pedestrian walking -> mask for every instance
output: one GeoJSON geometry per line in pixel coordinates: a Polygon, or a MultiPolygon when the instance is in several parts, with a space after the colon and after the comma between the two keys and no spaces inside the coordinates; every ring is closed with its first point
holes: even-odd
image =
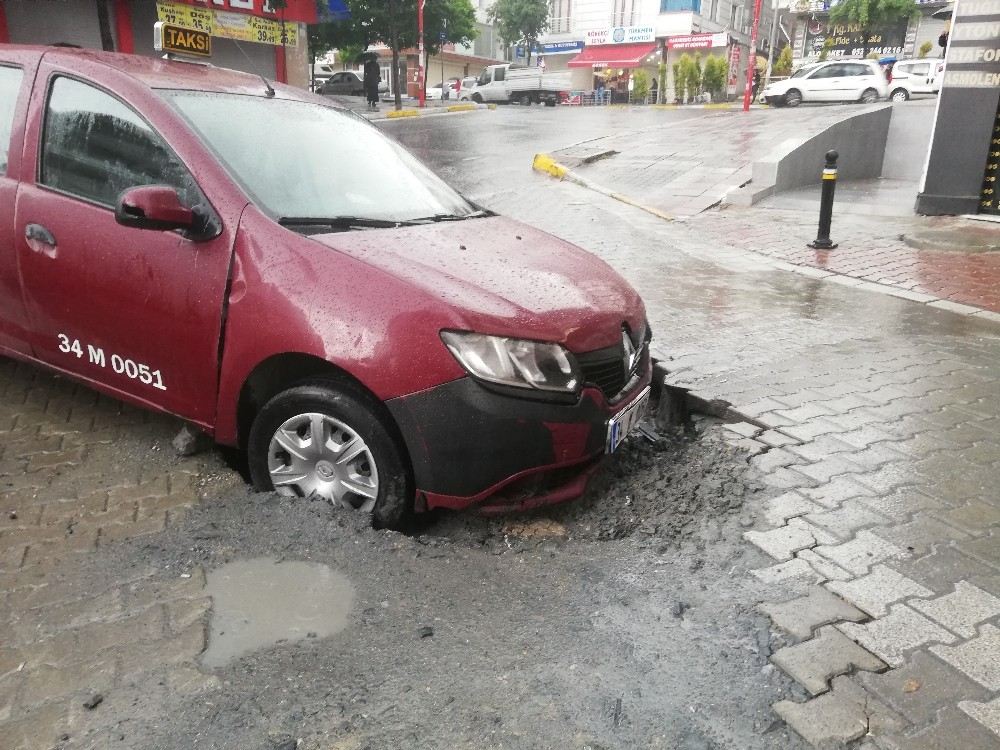
{"type": "Polygon", "coordinates": [[[381,70],[377,60],[377,56],[373,53],[366,53],[363,74],[363,82],[368,104],[369,111],[375,111],[378,109],[379,92],[379,85],[381,81],[381,70]]]}
{"type": "Polygon", "coordinates": [[[756,102],[759,90],[760,90],[761,78],[759,69],[755,67],[753,75],[752,84],[752,98],[754,102],[756,102]]]}

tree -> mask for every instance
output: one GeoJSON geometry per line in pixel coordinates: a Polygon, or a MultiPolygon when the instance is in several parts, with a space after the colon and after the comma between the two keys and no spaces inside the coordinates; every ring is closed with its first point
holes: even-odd
{"type": "Polygon", "coordinates": [[[666,63],[662,61],[658,64],[658,87],[657,89],[658,103],[665,103],[667,74],[667,67],[666,63]]]}
{"type": "Polygon", "coordinates": [[[727,62],[725,58],[711,54],[705,60],[702,78],[703,86],[711,94],[713,102],[722,99],[722,93],[726,85],[727,69],[727,62]]]}
{"type": "Polygon", "coordinates": [[[681,61],[673,63],[672,67],[675,95],[675,100],[683,105],[686,93],[685,89],[686,69],[682,70],[682,66],[681,61]]]}
{"type": "Polygon", "coordinates": [[[539,36],[548,29],[549,8],[547,0],[496,0],[487,10],[487,16],[496,29],[496,33],[507,47],[517,44],[523,44],[527,51],[527,61],[530,66],[532,52],[539,36]]]}
{"type": "Polygon", "coordinates": [[[835,23],[846,24],[857,24],[863,36],[863,56],[868,57],[872,36],[875,30],[901,20],[912,18],[920,13],[918,5],[912,0],[844,0],[830,9],[830,20],[835,23]]]}
{"type": "Polygon", "coordinates": [[[790,46],[786,46],[781,51],[776,62],[774,64],[772,70],[775,76],[781,77],[785,77],[789,76],[792,70],[793,59],[792,56],[792,50],[790,46]]]}
{"type": "MultiPolygon", "coordinates": [[[[357,26],[366,46],[379,41],[390,48],[392,55],[391,77],[396,109],[402,109],[401,90],[399,75],[399,56],[401,50],[418,46],[419,35],[417,24],[417,0],[347,0],[347,5],[351,13],[351,22],[357,26]]],[[[425,4],[425,47],[429,50],[437,50],[440,44],[440,32],[444,30],[445,42],[469,44],[474,38],[476,33],[473,9],[469,0],[431,0],[425,4]]]]}
{"type": "Polygon", "coordinates": [[[696,53],[694,57],[685,52],[681,58],[681,63],[682,73],[685,77],[685,87],[692,100],[701,93],[702,76],[701,57],[700,53],[696,53]]]}
{"type": "Polygon", "coordinates": [[[824,41],[818,58],[820,62],[821,61],[826,61],[829,55],[829,53],[832,49],[834,44],[833,39],[828,36],[824,41]]]}
{"type": "Polygon", "coordinates": [[[637,69],[632,72],[633,86],[632,93],[633,101],[644,104],[649,93],[650,87],[650,78],[648,73],[642,69],[637,69]]]}
{"type": "Polygon", "coordinates": [[[107,0],[96,0],[96,5],[101,42],[103,51],[114,51],[115,47],[111,27],[107,4],[107,0]]]}
{"type": "Polygon", "coordinates": [[[922,59],[926,57],[930,52],[933,48],[932,42],[928,40],[922,43],[918,51],[918,58],[922,59]]]}

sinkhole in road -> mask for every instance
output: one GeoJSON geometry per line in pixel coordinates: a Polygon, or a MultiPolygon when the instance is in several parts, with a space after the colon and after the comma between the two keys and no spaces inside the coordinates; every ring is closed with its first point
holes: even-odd
{"type": "Polygon", "coordinates": [[[221,667],[240,655],[279,643],[330,636],[344,629],[354,600],[354,588],[346,577],[326,565],[299,561],[279,561],[273,558],[264,557],[230,562],[207,574],[207,593],[214,599],[209,644],[202,657],[202,664],[207,667],[221,667]]]}

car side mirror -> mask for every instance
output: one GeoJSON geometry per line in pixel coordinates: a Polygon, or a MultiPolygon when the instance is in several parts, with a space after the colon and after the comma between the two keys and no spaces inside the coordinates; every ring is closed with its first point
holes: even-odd
{"type": "Polygon", "coordinates": [[[161,185],[152,185],[132,188],[124,191],[119,197],[115,210],[116,221],[123,226],[158,231],[185,230],[193,230],[200,221],[194,210],[183,205],[177,191],[172,187],[161,185]]]}

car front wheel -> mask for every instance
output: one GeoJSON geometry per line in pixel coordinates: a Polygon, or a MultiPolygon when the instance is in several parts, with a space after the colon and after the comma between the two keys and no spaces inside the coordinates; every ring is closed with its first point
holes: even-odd
{"type": "Polygon", "coordinates": [[[868,104],[876,103],[879,99],[878,91],[872,89],[866,89],[862,94],[860,99],[861,103],[868,104]]]}
{"type": "Polygon", "coordinates": [[[483,99],[481,95],[477,93],[472,94],[472,99],[475,103],[479,104],[483,103],[483,99]]]}
{"type": "Polygon", "coordinates": [[[284,496],[327,500],[336,507],[370,514],[375,528],[404,528],[414,512],[413,493],[409,488],[403,454],[368,397],[355,387],[333,380],[317,379],[289,388],[270,399],[257,415],[251,427],[248,444],[248,463],[255,488],[261,491],[273,490],[284,496]]]}
{"type": "Polygon", "coordinates": [[[900,88],[893,91],[890,96],[890,100],[896,102],[901,102],[909,100],[909,95],[906,89],[900,88]]]}
{"type": "Polygon", "coordinates": [[[802,96],[801,92],[795,89],[791,89],[784,95],[784,104],[790,107],[795,107],[802,103],[802,96]]]}

